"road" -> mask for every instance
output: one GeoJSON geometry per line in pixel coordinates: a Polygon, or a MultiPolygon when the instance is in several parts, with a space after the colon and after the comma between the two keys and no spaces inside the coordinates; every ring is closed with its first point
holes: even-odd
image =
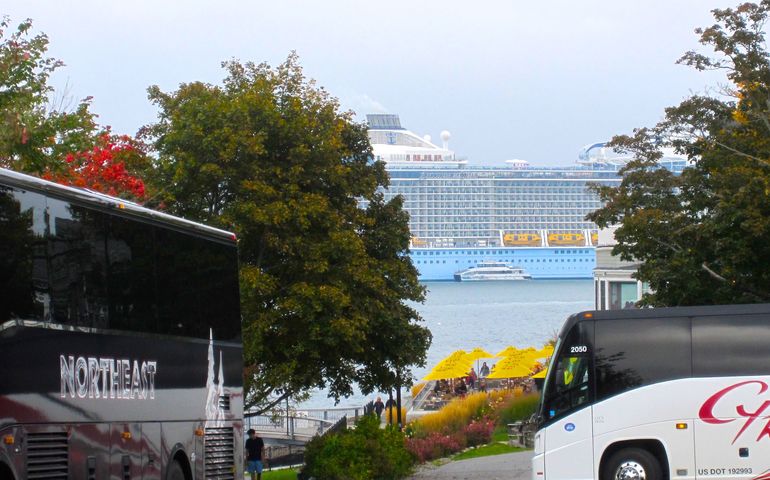
{"type": "Polygon", "coordinates": [[[531,466],[532,450],[451,462],[447,463],[438,467],[429,464],[421,467],[409,480],[456,480],[471,479],[476,480],[480,479],[491,480],[531,480],[531,466]]]}

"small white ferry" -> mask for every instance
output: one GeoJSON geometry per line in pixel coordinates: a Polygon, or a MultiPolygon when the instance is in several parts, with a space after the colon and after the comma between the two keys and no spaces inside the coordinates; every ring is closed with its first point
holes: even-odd
{"type": "Polygon", "coordinates": [[[476,266],[455,273],[453,278],[457,281],[481,281],[514,280],[527,280],[531,279],[531,275],[521,268],[510,266],[502,262],[490,261],[479,262],[476,266]]]}

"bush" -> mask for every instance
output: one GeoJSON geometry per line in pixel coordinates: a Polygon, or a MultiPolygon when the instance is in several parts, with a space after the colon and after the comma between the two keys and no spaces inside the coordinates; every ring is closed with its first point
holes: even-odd
{"type": "Polygon", "coordinates": [[[498,422],[503,425],[519,421],[527,420],[536,412],[540,398],[538,394],[526,394],[518,396],[513,396],[503,401],[501,405],[497,408],[497,413],[499,418],[498,422]]]}
{"type": "Polygon", "coordinates": [[[316,437],[307,444],[305,454],[305,466],[302,472],[304,476],[327,480],[363,480],[374,479],[393,480],[402,478],[410,473],[413,462],[412,456],[406,448],[404,435],[394,428],[381,429],[376,415],[365,415],[358,420],[354,429],[344,431],[338,434],[329,434],[322,437],[316,437]]]}
{"type": "Polygon", "coordinates": [[[423,463],[427,461],[447,456],[460,451],[465,447],[465,437],[460,434],[442,434],[437,432],[433,432],[422,438],[412,438],[406,440],[406,448],[414,455],[418,462],[423,463]]]}
{"type": "Polygon", "coordinates": [[[476,421],[473,421],[462,430],[465,437],[467,446],[471,447],[480,445],[484,445],[491,442],[495,424],[491,419],[488,418],[476,421]]]}

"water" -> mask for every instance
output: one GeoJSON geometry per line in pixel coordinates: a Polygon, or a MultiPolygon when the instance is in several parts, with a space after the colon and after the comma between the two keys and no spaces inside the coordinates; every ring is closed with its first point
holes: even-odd
{"type": "MultiPolygon", "coordinates": [[[[533,280],[529,281],[488,282],[429,282],[425,284],[428,290],[425,303],[414,305],[433,335],[433,340],[427,355],[426,367],[414,368],[413,373],[418,380],[425,376],[436,363],[454,351],[460,349],[468,351],[478,346],[494,354],[509,345],[521,348],[532,346],[538,348],[555,336],[568,316],[580,311],[593,309],[594,286],[592,280],[533,280]]],[[[327,398],[325,391],[317,391],[303,406],[307,408],[333,407],[333,400],[327,398]]],[[[372,396],[357,394],[341,401],[339,406],[353,406],[365,404],[372,396]]]]}

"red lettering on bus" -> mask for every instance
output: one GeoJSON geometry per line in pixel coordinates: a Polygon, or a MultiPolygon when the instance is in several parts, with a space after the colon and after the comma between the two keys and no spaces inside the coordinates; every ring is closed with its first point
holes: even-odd
{"type": "MultiPolygon", "coordinates": [[[[715,417],[713,412],[714,408],[726,394],[746,385],[755,384],[761,386],[757,395],[761,395],[768,390],[768,385],[764,382],[756,380],[751,380],[734,384],[723,389],[715,393],[704,402],[699,411],[699,418],[703,421],[710,424],[724,424],[736,420],[736,418],[719,418],[715,417]]],[[[754,422],[758,418],[766,412],[770,406],[770,400],[765,400],[755,411],[751,412],[746,410],[746,406],[742,404],[736,405],[735,410],[737,415],[746,419],[746,420],[732,441],[733,444],[754,422]]],[[[770,437],[770,422],[769,420],[756,439],[757,442],[765,436],[770,437]]]]}

